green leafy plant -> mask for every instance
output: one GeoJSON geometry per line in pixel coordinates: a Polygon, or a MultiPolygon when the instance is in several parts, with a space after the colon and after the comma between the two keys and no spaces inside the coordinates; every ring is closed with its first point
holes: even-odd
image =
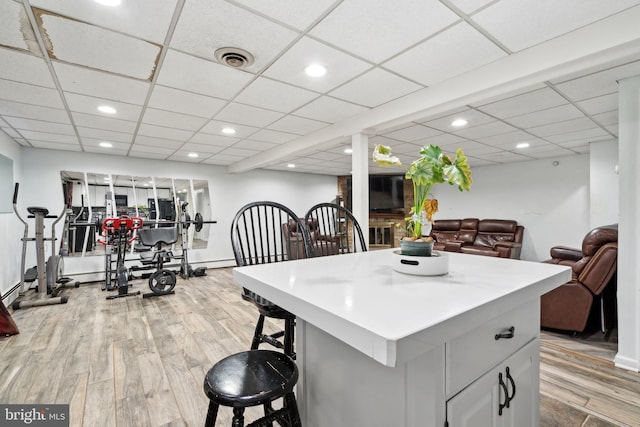
{"type": "MultiPolygon", "coordinates": [[[[442,151],[439,146],[430,145],[420,148],[418,159],[412,162],[404,177],[412,181],[414,197],[414,204],[411,209],[410,214],[405,220],[407,224],[407,231],[412,241],[422,238],[422,225],[432,221],[432,216],[438,209],[437,199],[428,199],[432,188],[435,184],[447,182],[451,185],[457,185],[460,191],[469,191],[472,184],[471,170],[462,149],[458,148],[453,159],[442,151]]],[[[373,161],[382,166],[401,165],[400,159],[393,155],[390,146],[378,145],[374,148],[373,161]]]]}

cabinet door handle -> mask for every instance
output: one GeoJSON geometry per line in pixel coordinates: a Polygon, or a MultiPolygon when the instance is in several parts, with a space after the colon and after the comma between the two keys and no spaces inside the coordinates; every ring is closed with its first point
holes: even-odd
{"type": "Polygon", "coordinates": [[[515,328],[516,327],[512,326],[506,330],[495,335],[495,340],[504,339],[510,339],[514,337],[515,328]]]}
{"type": "Polygon", "coordinates": [[[505,398],[504,402],[503,404],[500,400],[500,395],[499,398],[499,416],[502,416],[503,409],[508,406],[509,400],[508,391],[506,383],[503,380],[503,374],[499,372],[499,385],[502,390],[503,390],[505,398]]]}
{"type": "Polygon", "coordinates": [[[515,382],[513,378],[510,374],[510,370],[509,367],[506,367],[506,376],[510,384],[511,384],[512,392],[511,396],[509,396],[508,391],[508,387],[505,386],[507,394],[506,406],[508,409],[510,403],[514,398],[516,394],[516,387],[515,382]]]}

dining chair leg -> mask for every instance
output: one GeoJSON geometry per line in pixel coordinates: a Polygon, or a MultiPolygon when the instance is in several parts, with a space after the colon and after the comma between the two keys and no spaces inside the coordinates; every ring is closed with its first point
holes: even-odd
{"type": "Polygon", "coordinates": [[[284,400],[284,404],[289,410],[290,417],[291,427],[302,427],[302,425],[299,414],[295,396],[293,392],[285,395],[284,400]]]}
{"type": "Polygon", "coordinates": [[[284,345],[284,353],[291,357],[295,360],[294,345],[295,323],[295,319],[286,319],[285,322],[284,345]]]}
{"type": "Polygon", "coordinates": [[[259,345],[262,341],[261,337],[262,337],[265,318],[264,315],[260,315],[257,323],[255,328],[254,335],[251,346],[251,349],[254,350],[258,349],[259,345]]]}
{"type": "Polygon", "coordinates": [[[232,427],[244,427],[244,418],[243,414],[244,412],[244,408],[234,408],[233,410],[234,416],[232,422],[232,427]]]}

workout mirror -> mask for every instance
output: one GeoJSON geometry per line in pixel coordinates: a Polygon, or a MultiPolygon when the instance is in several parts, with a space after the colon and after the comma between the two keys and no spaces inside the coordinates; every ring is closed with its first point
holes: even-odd
{"type": "MultiPolygon", "coordinates": [[[[180,208],[182,203],[188,203],[186,209],[189,218],[193,221],[198,213],[206,222],[211,216],[208,182],[204,180],[178,179],[161,177],[134,176],[66,171],[62,171],[61,175],[67,212],[63,239],[70,256],[104,256],[106,250],[99,242],[102,231],[102,221],[107,217],[127,215],[131,217],[141,217],[151,227],[174,226],[182,219],[180,208]]],[[[192,249],[202,249],[207,247],[209,224],[196,224],[192,222],[187,229],[187,248],[192,249]]],[[[178,240],[173,249],[181,247],[182,241],[178,240]]]]}
{"type": "Polygon", "coordinates": [[[13,186],[14,183],[13,178],[13,160],[0,154],[0,213],[4,213],[13,212],[12,204],[13,186]]]}

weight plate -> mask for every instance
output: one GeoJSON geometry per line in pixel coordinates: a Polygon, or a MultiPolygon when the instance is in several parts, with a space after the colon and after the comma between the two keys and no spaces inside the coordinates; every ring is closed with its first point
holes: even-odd
{"type": "Polygon", "coordinates": [[[203,226],[203,218],[201,214],[200,213],[196,213],[194,222],[195,224],[195,230],[196,232],[200,232],[202,230],[203,226]]]}
{"type": "Polygon", "coordinates": [[[174,289],[176,282],[176,276],[174,272],[166,269],[162,269],[155,272],[150,276],[149,281],[149,286],[152,292],[158,295],[164,295],[170,293],[174,289]]]}

